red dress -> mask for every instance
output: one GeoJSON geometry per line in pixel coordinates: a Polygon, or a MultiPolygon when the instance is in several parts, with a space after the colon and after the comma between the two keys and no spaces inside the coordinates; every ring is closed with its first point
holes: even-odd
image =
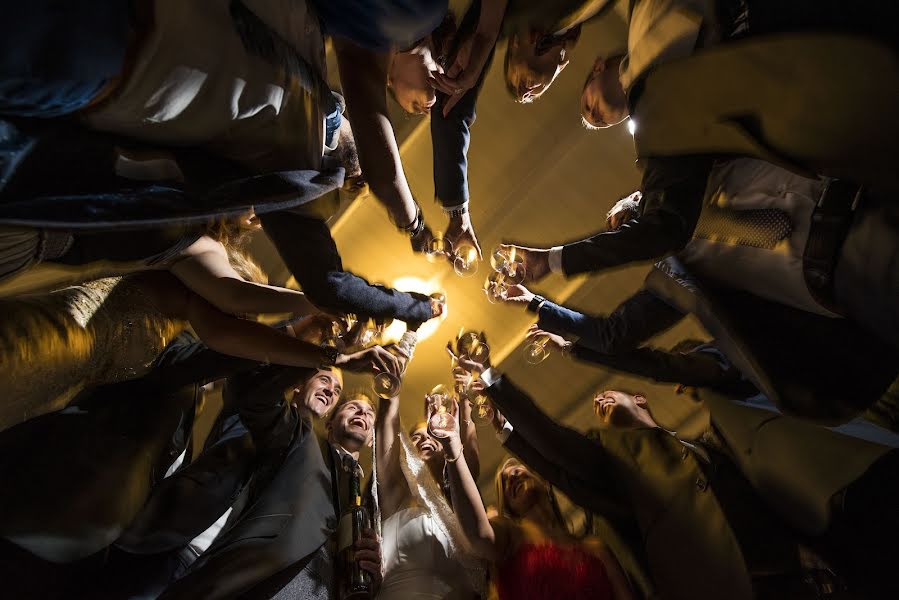
{"type": "Polygon", "coordinates": [[[520,545],[512,556],[498,567],[496,584],[499,600],[610,600],[614,598],[610,580],[602,560],[577,545],[565,545],[549,542],[541,544],[525,543],[520,545]]]}

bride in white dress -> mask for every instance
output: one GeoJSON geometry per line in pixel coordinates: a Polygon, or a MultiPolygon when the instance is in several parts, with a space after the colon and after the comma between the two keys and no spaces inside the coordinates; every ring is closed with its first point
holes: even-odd
{"type": "MultiPolygon", "coordinates": [[[[376,424],[375,461],[375,489],[380,511],[384,576],[378,600],[394,600],[471,599],[480,597],[485,573],[479,562],[471,553],[464,535],[435,477],[443,478],[444,455],[440,444],[428,436],[424,422],[412,432],[412,439],[401,427],[399,413],[399,397],[380,401],[376,424]]],[[[466,461],[470,452],[466,448],[466,461]]]]}

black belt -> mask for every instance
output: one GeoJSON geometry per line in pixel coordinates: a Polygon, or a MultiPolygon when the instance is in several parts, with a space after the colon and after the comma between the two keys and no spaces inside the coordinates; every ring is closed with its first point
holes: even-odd
{"type": "Polygon", "coordinates": [[[827,184],[812,214],[809,236],[803,256],[803,271],[806,284],[810,292],[821,305],[836,313],[842,314],[834,299],[833,292],[833,279],[835,267],[844,241],[850,228],[854,212],[863,196],[863,188],[856,184],[841,180],[831,179],[827,184]]]}

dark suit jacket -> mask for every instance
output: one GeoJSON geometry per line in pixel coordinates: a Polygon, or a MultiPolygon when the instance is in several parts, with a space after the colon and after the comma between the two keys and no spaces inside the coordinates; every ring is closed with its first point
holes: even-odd
{"type": "Polygon", "coordinates": [[[748,293],[705,286],[672,257],[655,265],[641,291],[626,300],[607,317],[589,316],[546,301],[539,311],[539,325],[550,331],[579,338],[572,352],[577,358],[659,381],[710,388],[744,397],[761,390],[785,412],[834,424],[848,421],[878,400],[899,373],[899,352],[846,319],[832,319],[764,300],[748,293]],[[706,352],[676,353],[639,345],[677,322],[691,312],[715,338],[715,345],[728,359],[720,362],[714,354],[706,352]],[[848,387],[854,390],[850,396],[839,391],[848,387]]]}
{"type": "MultiPolygon", "coordinates": [[[[177,519],[181,523],[191,522],[191,527],[182,530],[180,540],[184,543],[213,523],[230,506],[235,488],[247,484],[236,471],[244,468],[245,460],[251,460],[250,495],[246,507],[216,539],[211,546],[165,594],[164,598],[233,598],[247,593],[315,553],[335,531],[339,509],[333,485],[335,480],[333,452],[329,444],[322,445],[312,429],[312,422],[284,399],[283,391],[305,373],[300,369],[268,366],[228,380],[228,404],[236,407],[252,441],[253,451],[243,454],[237,465],[214,456],[195,473],[186,470],[163,491],[185,500],[182,509],[191,516],[177,519]],[[218,485],[225,479],[232,485],[218,485]]],[[[159,506],[169,506],[168,502],[159,502],[159,506]]]]}
{"type": "Polygon", "coordinates": [[[878,400],[894,380],[899,370],[899,351],[847,319],[832,319],[761,299],[748,293],[705,286],[690,275],[677,259],[670,258],[657,264],[647,277],[646,287],[662,301],[686,313],[693,313],[715,340],[716,345],[742,374],[785,413],[816,420],[826,424],[837,424],[850,420],[878,400]],[[844,394],[845,389],[853,389],[851,394],[844,394]]]}
{"type": "MultiPolygon", "coordinates": [[[[476,118],[476,104],[486,76],[492,63],[495,51],[494,46],[475,86],[468,90],[448,115],[444,117],[443,107],[448,98],[443,92],[437,92],[437,102],[431,111],[430,126],[434,159],[433,164],[435,195],[438,202],[444,206],[456,206],[469,200],[469,193],[467,169],[468,165],[467,155],[470,143],[471,130],[476,118]]],[[[502,37],[512,28],[523,26],[552,32],[570,25],[572,15],[584,4],[584,0],[560,0],[553,2],[513,1],[508,4],[504,18],[502,37]]],[[[480,14],[481,0],[474,0],[469,6],[461,21],[455,38],[457,42],[463,40],[474,31],[480,14]]],[[[448,53],[448,65],[455,57],[458,42],[448,53]]],[[[609,2],[599,10],[593,18],[601,16],[613,3],[609,2]]]]}
{"type": "Polygon", "coordinates": [[[199,385],[239,369],[252,367],[255,363],[211,352],[186,333],[175,339],[158,358],[156,368],[145,377],[86,391],[64,410],[24,422],[0,435],[0,481],[0,535],[47,561],[68,562],[91,555],[113,543],[140,510],[153,487],[189,443],[199,385]]]}
{"type": "Polygon", "coordinates": [[[669,434],[660,430],[641,430],[602,435],[595,441],[572,429],[557,424],[538,408],[529,397],[502,376],[487,389],[490,398],[515,428],[506,444],[530,467],[577,503],[607,518],[619,528],[626,531],[628,523],[636,522],[639,535],[632,542],[643,547],[649,572],[662,598],[752,598],[749,577],[740,547],[723,511],[708,485],[707,477],[694,456],[669,434]],[[685,555],[678,548],[691,549],[685,555]]]}

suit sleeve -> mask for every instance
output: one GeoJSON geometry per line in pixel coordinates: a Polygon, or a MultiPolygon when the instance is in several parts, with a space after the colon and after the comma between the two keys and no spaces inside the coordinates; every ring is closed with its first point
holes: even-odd
{"type": "Polygon", "coordinates": [[[691,238],[700,213],[712,159],[705,156],[678,157],[649,159],[642,183],[641,216],[621,226],[618,230],[603,232],[584,240],[564,245],[562,252],[562,269],[567,276],[598,271],[639,261],[657,259],[681,250],[691,238]]]}
{"type": "MultiPolygon", "coordinates": [[[[451,207],[463,204],[469,200],[469,193],[467,169],[468,165],[467,154],[470,142],[470,129],[476,118],[476,105],[486,74],[490,68],[495,51],[495,46],[489,56],[475,86],[467,91],[463,97],[446,117],[443,116],[443,106],[449,97],[441,92],[437,92],[437,102],[431,111],[430,123],[433,152],[433,165],[436,200],[444,207],[451,207]]],[[[480,1],[474,0],[463,18],[456,39],[462,39],[477,23],[477,18],[480,13],[480,1]]]]}
{"type": "Polygon", "coordinates": [[[647,290],[642,290],[622,303],[609,316],[589,316],[548,301],[544,302],[539,311],[538,325],[545,330],[561,334],[568,334],[578,337],[580,346],[601,353],[610,354],[634,349],[656,334],[671,327],[684,317],[682,313],[647,290]]]}
{"type": "Polygon", "coordinates": [[[342,262],[335,243],[324,220],[286,212],[259,215],[264,228],[302,289],[312,302],[321,308],[369,315],[376,318],[394,318],[410,323],[420,323],[431,319],[430,300],[423,294],[403,292],[369,283],[364,279],[343,270],[342,262]]]}
{"type": "Polygon", "coordinates": [[[515,432],[521,435],[538,453],[556,465],[565,465],[573,476],[589,481],[604,473],[610,473],[610,466],[603,447],[598,443],[592,441],[579,432],[556,423],[534,404],[533,400],[511,382],[505,376],[501,376],[486,389],[491,400],[505,417],[513,424],[515,432]]]}
{"type": "Polygon", "coordinates": [[[626,511],[619,502],[615,501],[614,487],[608,485],[610,479],[602,473],[595,473],[593,477],[586,481],[572,475],[565,465],[559,465],[549,460],[539,452],[514,429],[504,446],[541,477],[563,493],[577,505],[602,515],[610,520],[626,516],[626,511]]]}
{"type": "Polygon", "coordinates": [[[310,376],[312,371],[306,368],[265,365],[250,372],[236,375],[228,379],[223,394],[223,403],[237,408],[241,420],[251,434],[255,445],[260,452],[279,451],[287,448],[297,435],[303,435],[307,428],[298,427],[301,418],[296,408],[285,399],[285,391],[291,386],[310,376]]]}
{"type": "Polygon", "coordinates": [[[609,354],[598,353],[591,349],[576,345],[572,354],[579,359],[650,379],[662,383],[672,383],[700,387],[708,387],[725,391],[745,383],[739,371],[730,365],[724,366],[715,356],[705,352],[692,352],[684,354],[649,348],[640,348],[625,353],[609,354]]]}

